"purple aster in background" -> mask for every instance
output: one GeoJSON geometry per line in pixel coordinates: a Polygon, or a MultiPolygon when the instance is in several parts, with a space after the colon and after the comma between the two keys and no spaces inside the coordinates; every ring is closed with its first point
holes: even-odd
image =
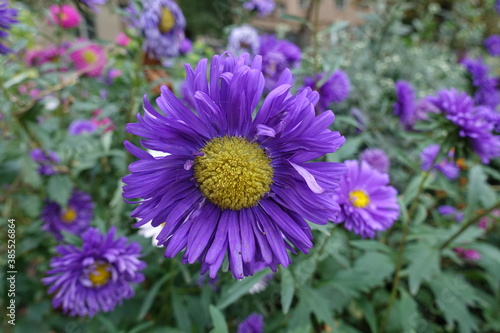
{"type": "Polygon", "coordinates": [[[500,0],[497,0],[495,4],[495,8],[497,13],[500,14],[500,0]]]}
{"type": "Polygon", "coordinates": [[[401,122],[405,128],[409,128],[413,127],[414,123],[415,105],[415,95],[414,91],[409,82],[400,80],[395,83],[396,95],[396,101],[394,104],[394,114],[399,117],[401,122]]]}
{"type": "Polygon", "coordinates": [[[490,36],[484,40],[484,44],[489,54],[493,56],[500,56],[500,35],[492,35],[490,36]]]}
{"type": "Polygon", "coordinates": [[[84,231],[88,228],[93,217],[93,209],[94,205],[89,194],[74,189],[65,209],[55,202],[47,201],[41,213],[41,218],[44,222],[43,229],[52,233],[58,240],[62,240],[63,238],[61,231],[66,231],[77,235],[84,231]]]}
{"type": "Polygon", "coordinates": [[[93,122],[89,120],[74,120],[70,125],[68,129],[69,134],[75,136],[77,135],[88,134],[94,133],[97,129],[97,128],[93,122]]]}
{"type": "Polygon", "coordinates": [[[142,30],[141,29],[141,10],[138,5],[134,2],[128,2],[127,6],[124,9],[124,13],[122,17],[122,19],[125,25],[138,31],[142,30]]]}
{"type": "Polygon", "coordinates": [[[476,107],[472,98],[465,93],[452,88],[439,91],[433,96],[429,96],[428,100],[434,104],[450,122],[454,124],[459,137],[463,138],[472,149],[481,159],[483,163],[488,164],[491,159],[496,158],[500,156],[500,136],[493,133],[497,124],[490,120],[496,118],[496,112],[490,108],[481,106],[476,107]]]}
{"type": "Polygon", "coordinates": [[[37,148],[30,151],[30,155],[33,161],[37,162],[39,165],[38,172],[42,175],[53,175],[57,173],[55,166],[60,163],[60,159],[54,151],[50,151],[49,153],[45,153],[41,148],[37,148]]]}
{"type": "Polygon", "coordinates": [[[474,88],[474,99],[477,105],[486,105],[494,109],[500,104],[500,94],[497,89],[498,83],[498,78],[490,77],[489,74],[491,69],[481,58],[475,59],[466,58],[460,62],[466,69],[470,75],[472,85],[474,88]]]}
{"type": "Polygon", "coordinates": [[[472,261],[476,261],[481,259],[482,257],[481,253],[478,251],[474,249],[467,249],[460,247],[456,247],[458,248],[454,248],[454,250],[461,258],[472,261]]]}
{"type": "Polygon", "coordinates": [[[8,1],[0,0],[0,54],[5,55],[13,51],[11,49],[2,44],[3,39],[6,39],[8,35],[8,31],[13,24],[18,22],[17,18],[17,14],[18,14],[17,10],[12,8],[8,8],[8,1]]]}
{"type": "Polygon", "coordinates": [[[454,217],[457,222],[462,222],[464,214],[456,209],[455,207],[447,205],[443,205],[438,207],[437,210],[440,215],[446,216],[450,216],[454,217]]]}
{"type": "Polygon", "coordinates": [[[131,174],[124,177],[123,197],[127,199],[139,198],[139,205],[130,215],[142,219],[136,226],[150,222],[155,227],[166,221],[158,237],[158,243],[165,245],[165,257],[173,257],[185,249],[183,259],[185,263],[202,262],[202,274],[209,270],[210,277],[215,277],[226,256],[233,276],[239,279],[252,274],[256,263],[263,262],[275,272],[277,265],[289,266],[290,260],[287,250],[307,252],[312,246],[312,233],[306,221],[322,225],[334,219],[339,210],[338,204],[330,199],[345,168],[342,164],[327,162],[307,162],[339,148],[346,141],[339,133],[328,130],[335,118],[331,111],[315,116],[314,106],[318,101],[318,94],[307,88],[296,95],[291,95],[292,77],[290,71],[285,69],[275,89],[270,92],[258,109],[264,88],[261,57],[257,56],[252,60],[247,53],[235,59],[231,54],[213,56],[207,80],[208,59],[202,59],[194,70],[186,64],[188,91],[195,101],[195,113],[187,108],[165,86],[156,102],[163,113],[157,112],[144,97],[144,115],[137,115],[138,123],[127,124],[127,131],[144,138],[140,141],[143,147],[171,154],[158,159],[126,141],[126,149],[140,159],[129,166],[131,174]]]}
{"type": "Polygon", "coordinates": [[[143,4],[144,9],[140,19],[140,25],[145,37],[143,45],[143,49],[149,56],[159,59],[178,56],[182,41],[184,40],[184,31],[186,23],[183,13],[177,4],[171,0],[144,0],[143,4]]]}
{"type": "Polygon", "coordinates": [[[105,5],[104,4],[108,1],[106,0],[80,0],[80,2],[85,4],[94,11],[97,12],[98,10],[97,6],[105,5]]]}
{"type": "Polygon", "coordinates": [[[254,313],[250,315],[246,318],[246,319],[239,324],[238,327],[237,333],[263,333],[264,325],[263,316],[259,314],[254,313]]]}
{"type": "Polygon", "coordinates": [[[440,161],[436,161],[435,160],[440,150],[440,144],[431,144],[423,149],[420,155],[421,161],[422,159],[421,170],[428,171],[432,169],[439,171],[449,179],[455,179],[459,176],[460,170],[459,166],[455,163],[453,158],[454,154],[452,150],[448,153],[448,157],[444,158],[440,161]],[[434,160],[435,161],[433,166],[432,164],[434,160]]]}
{"type": "Polygon", "coordinates": [[[249,53],[253,55],[257,54],[259,50],[260,42],[258,33],[256,29],[248,25],[242,25],[244,26],[237,27],[232,30],[228,38],[228,43],[227,50],[234,56],[238,56],[244,53],[249,53]]]}
{"type": "Polygon", "coordinates": [[[389,185],[389,175],[386,173],[382,173],[370,167],[369,163],[350,160],[344,162],[347,167],[347,172],[341,179],[339,188],[335,191],[334,200],[340,204],[341,211],[335,223],[344,223],[346,229],[355,233],[364,238],[368,237],[372,238],[376,236],[377,232],[383,231],[391,227],[399,215],[399,207],[397,199],[397,190],[393,187],[389,185]]]}
{"type": "Polygon", "coordinates": [[[275,7],[275,3],[274,0],[248,0],[250,1],[246,1],[243,5],[244,8],[251,11],[251,10],[255,10],[259,13],[259,17],[264,17],[270,14],[274,11],[275,7]]]}
{"type": "Polygon", "coordinates": [[[50,286],[48,292],[55,293],[52,303],[54,308],[62,307],[63,312],[72,316],[85,316],[92,317],[99,312],[108,312],[113,310],[117,305],[121,305],[123,299],[131,298],[134,294],[132,285],[143,281],[144,277],[141,271],[146,266],[145,262],[139,260],[141,248],[139,244],[135,242],[127,243],[127,237],[115,237],[116,227],[112,227],[107,234],[102,234],[95,228],[90,228],[82,234],[83,246],[79,248],[72,245],[63,245],[55,247],[59,255],[53,258],[50,263],[51,268],[47,273],[47,277],[42,279],[43,284],[50,286]]]}
{"type": "Polygon", "coordinates": [[[186,38],[184,38],[181,44],[179,49],[179,53],[182,55],[185,55],[191,52],[192,50],[192,43],[190,39],[186,38]]]}
{"type": "Polygon", "coordinates": [[[295,68],[300,64],[301,56],[301,50],[297,45],[285,40],[279,40],[273,35],[264,35],[260,37],[260,46],[259,53],[262,57],[262,64],[265,81],[265,91],[268,92],[274,88],[283,71],[287,68],[295,68]]]}
{"type": "Polygon", "coordinates": [[[331,103],[339,103],[345,100],[349,96],[350,90],[350,81],[346,73],[340,69],[338,69],[319,87],[316,85],[324,78],[325,74],[319,74],[313,77],[305,77],[304,82],[305,86],[317,91],[320,97],[319,105],[317,107],[320,113],[328,110],[331,103]]]}
{"type": "Polygon", "coordinates": [[[384,173],[388,173],[390,166],[390,160],[386,153],[383,150],[375,148],[376,149],[367,149],[363,151],[360,155],[360,159],[369,164],[373,168],[378,171],[384,173]]]}

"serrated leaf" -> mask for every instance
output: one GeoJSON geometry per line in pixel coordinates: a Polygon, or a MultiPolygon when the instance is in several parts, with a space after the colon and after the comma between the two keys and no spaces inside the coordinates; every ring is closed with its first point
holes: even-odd
{"type": "Polygon", "coordinates": [[[404,253],[405,258],[410,262],[407,270],[409,282],[409,289],[411,294],[414,295],[418,292],[420,286],[423,281],[429,281],[440,271],[439,264],[440,256],[439,251],[437,248],[425,243],[418,243],[416,244],[412,244],[407,246],[404,253]]]}
{"type": "Polygon", "coordinates": [[[427,324],[420,314],[418,310],[418,306],[414,299],[409,295],[407,293],[403,293],[400,299],[396,300],[393,307],[390,315],[388,324],[391,329],[390,331],[394,331],[408,333],[414,332],[415,330],[419,329],[423,331],[424,326],[427,327],[427,324]]]}
{"type": "Polygon", "coordinates": [[[486,177],[484,174],[480,165],[474,165],[470,170],[468,180],[467,194],[466,199],[467,207],[464,213],[464,219],[468,220],[475,211],[476,211],[479,200],[484,187],[485,187],[486,177]]]}
{"type": "Polygon", "coordinates": [[[271,269],[265,269],[256,273],[252,276],[247,277],[242,280],[236,281],[231,284],[228,288],[223,290],[221,294],[221,298],[217,304],[217,308],[222,310],[223,309],[236,301],[241,297],[246,294],[247,294],[251,287],[261,280],[267,275],[271,273],[271,269]]]}
{"type": "Polygon", "coordinates": [[[137,318],[138,321],[142,320],[145,316],[149,310],[154,300],[160,289],[167,280],[172,276],[172,272],[168,274],[167,274],[162,278],[156,282],[145,297],[137,318]]]}
{"type": "Polygon", "coordinates": [[[349,243],[353,246],[357,248],[362,249],[366,251],[377,251],[389,254],[393,252],[391,248],[390,248],[386,245],[378,241],[372,240],[353,240],[349,243]]]}
{"type": "Polygon", "coordinates": [[[293,298],[295,290],[295,285],[293,276],[289,269],[281,269],[281,302],[283,313],[287,314],[290,308],[293,298]]]}
{"type": "Polygon", "coordinates": [[[66,207],[72,191],[73,185],[71,179],[66,175],[62,175],[58,174],[50,177],[48,181],[47,188],[47,193],[49,200],[53,201],[57,203],[62,207],[66,207]]]}
{"type": "Polygon", "coordinates": [[[303,287],[298,290],[300,299],[305,302],[308,307],[309,311],[313,313],[319,321],[327,324],[331,327],[335,326],[334,325],[333,318],[333,313],[331,313],[328,304],[328,300],[322,295],[315,290],[311,288],[307,287],[303,287]]]}
{"type": "Polygon", "coordinates": [[[224,316],[222,312],[216,307],[210,304],[209,308],[210,316],[211,316],[214,327],[210,332],[211,333],[228,333],[228,329],[226,321],[224,316]]]}

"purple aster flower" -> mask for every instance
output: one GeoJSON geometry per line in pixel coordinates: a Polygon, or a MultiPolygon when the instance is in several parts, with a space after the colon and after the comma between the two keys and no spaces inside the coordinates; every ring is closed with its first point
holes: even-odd
{"type": "Polygon", "coordinates": [[[66,231],[77,235],[84,231],[88,228],[93,217],[93,203],[91,197],[86,193],[74,189],[65,209],[55,202],[47,201],[41,213],[41,218],[44,222],[43,229],[52,233],[53,233],[58,240],[62,240],[63,238],[61,231],[66,231]]]}
{"type": "Polygon", "coordinates": [[[0,54],[5,55],[13,51],[1,43],[2,40],[7,38],[8,34],[7,30],[10,30],[11,25],[18,22],[17,18],[17,14],[18,14],[17,10],[12,8],[8,8],[8,1],[0,0],[0,54]]]}
{"type": "Polygon", "coordinates": [[[390,164],[390,160],[386,153],[383,150],[374,148],[376,149],[367,149],[363,151],[360,155],[360,159],[368,163],[371,167],[380,172],[385,173],[389,172],[390,164]]]}
{"type": "Polygon", "coordinates": [[[481,253],[478,251],[474,249],[467,249],[460,247],[458,247],[453,250],[461,257],[461,258],[472,261],[476,261],[481,259],[482,257],[481,253]]]}
{"type": "Polygon", "coordinates": [[[38,172],[42,175],[53,175],[57,173],[55,166],[56,164],[60,163],[60,159],[54,151],[50,151],[49,153],[45,153],[41,148],[37,148],[30,151],[30,155],[33,160],[39,164],[38,172]]]}
{"type": "Polygon", "coordinates": [[[442,113],[448,120],[456,126],[459,137],[464,138],[473,150],[481,159],[483,163],[488,164],[490,160],[500,156],[500,136],[493,133],[497,124],[490,120],[496,118],[495,111],[488,107],[475,107],[473,99],[465,93],[453,89],[444,89],[440,91],[434,96],[429,96],[428,100],[432,102],[442,113]]]}
{"type": "Polygon", "coordinates": [[[366,114],[361,110],[357,108],[351,108],[349,113],[353,116],[356,121],[357,125],[356,132],[361,132],[365,130],[366,130],[369,120],[366,114]]]}
{"type": "Polygon", "coordinates": [[[500,94],[497,89],[498,83],[498,79],[496,78],[489,77],[490,69],[488,65],[484,62],[482,58],[474,59],[466,58],[460,62],[470,74],[472,86],[474,87],[474,99],[477,104],[489,106],[494,109],[500,104],[500,94]]]}
{"type": "Polygon", "coordinates": [[[74,120],[70,125],[68,129],[69,134],[74,136],[84,134],[90,134],[95,132],[97,128],[93,122],[89,120],[74,120]]]}
{"type": "Polygon", "coordinates": [[[279,40],[273,35],[265,35],[260,37],[260,46],[259,53],[262,57],[263,64],[262,64],[265,81],[265,91],[268,92],[274,88],[283,71],[287,68],[294,68],[299,65],[301,58],[301,50],[297,45],[285,40],[279,40]]]}
{"type": "Polygon", "coordinates": [[[98,10],[97,6],[105,5],[104,4],[108,1],[106,0],[81,0],[79,1],[85,4],[94,11],[97,12],[98,10]]]}
{"type": "Polygon", "coordinates": [[[254,313],[250,315],[247,318],[239,324],[238,328],[237,333],[262,333],[264,328],[264,325],[263,316],[259,314],[254,313]]]}
{"type": "Polygon", "coordinates": [[[50,263],[51,269],[47,272],[47,276],[41,280],[46,285],[50,285],[48,293],[56,293],[52,302],[54,308],[62,307],[63,312],[73,316],[86,316],[91,317],[100,311],[105,312],[112,311],[117,305],[121,305],[123,299],[131,298],[134,294],[132,284],[140,283],[145,279],[141,271],[146,266],[145,262],[139,260],[141,248],[139,244],[135,242],[127,243],[127,237],[115,237],[116,227],[112,227],[107,234],[102,234],[95,228],[90,228],[82,234],[83,246],[79,248],[72,245],[63,245],[55,247],[60,256],[52,258],[50,263]]]}
{"type": "Polygon", "coordinates": [[[495,4],[495,8],[496,12],[500,14],[500,0],[497,0],[495,4]]]}
{"type": "Polygon", "coordinates": [[[493,56],[500,56],[500,35],[492,35],[490,36],[484,40],[484,44],[489,54],[493,56]]]}
{"type": "Polygon", "coordinates": [[[463,213],[459,211],[454,207],[453,206],[443,205],[444,206],[439,206],[437,209],[439,214],[442,215],[446,216],[450,216],[454,217],[456,221],[460,223],[463,219],[463,213]]]}
{"type": "Polygon", "coordinates": [[[346,140],[337,132],[332,132],[328,127],[335,119],[331,111],[315,116],[314,107],[319,98],[317,93],[306,89],[294,96],[290,93],[292,78],[290,70],[285,70],[275,89],[269,93],[257,111],[264,88],[264,79],[261,68],[262,58],[257,55],[252,61],[248,53],[236,58],[227,53],[221,56],[215,54],[209,68],[210,77],[207,81],[207,59],[202,59],[194,70],[186,64],[188,92],[194,97],[196,112],[189,110],[165,86],[156,102],[165,116],[158,112],[144,99],[144,115],[138,115],[139,123],[127,124],[127,131],[144,138],[140,143],[146,148],[171,154],[157,159],[126,141],[126,149],[140,159],[129,166],[131,174],[124,177],[124,198],[142,198],[131,216],[143,219],[136,226],[151,220],[154,227],[167,222],[158,236],[158,243],[165,245],[165,257],[173,257],[184,249],[184,263],[202,262],[202,274],[208,270],[211,277],[215,277],[227,254],[230,270],[237,279],[253,274],[255,262],[264,262],[275,271],[277,265],[289,266],[290,260],[287,250],[307,252],[312,246],[312,234],[306,220],[322,225],[335,218],[339,209],[338,204],[330,199],[345,168],[342,164],[326,162],[306,162],[337,150],[346,140]]]}
{"type": "Polygon", "coordinates": [[[134,2],[128,2],[127,6],[124,9],[124,14],[122,17],[123,21],[126,26],[130,27],[139,31],[141,30],[141,10],[138,5],[134,2]]]}
{"type": "Polygon", "coordinates": [[[364,238],[368,237],[373,238],[377,232],[390,228],[399,215],[399,206],[397,200],[397,190],[393,187],[389,185],[389,175],[386,173],[382,173],[370,167],[369,163],[350,160],[345,162],[347,169],[347,173],[341,177],[340,186],[335,192],[334,200],[340,204],[341,211],[335,223],[340,223],[344,222],[346,229],[351,231],[359,235],[364,238]]]}
{"type": "Polygon", "coordinates": [[[244,8],[251,11],[251,10],[255,10],[259,13],[259,17],[264,17],[272,13],[275,8],[275,4],[274,0],[247,0],[243,5],[244,8]]]}
{"type": "Polygon", "coordinates": [[[256,29],[252,27],[247,25],[243,25],[243,26],[235,28],[232,30],[228,38],[228,43],[227,50],[234,56],[238,56],[244,53],[249,53],[253,55],[257,54],[259,50],[260,42],[258,33],[256,29]]]}
{"type": "Polygon", "coordinates": [[[406,127],[413,127],[414,123],[413,117],[415,112],[415,107],[414,103],[415,97],[414,91],[409,82],[400,80],[396,82],[395,86],[396,92],[396,101],[394,105],[394,114],[400,117],[401,123],[406,127]]]}
{"type": "Polygon", "coordinates": [[[350,81],[347,75],[344,71],[337,69],[322,85],[320,88],[316,84],[324,78],[325,74],[319,74],[312,77],[305,77],[304,82],[305,86],[317,91],[319,93],[320,97],[319,105],[317,107],[320,113],[328,110],[330,103],[340,103],[348,97],[350,92],[350,81]]]}
{"type": "Polygon", "coordinates": [[[141,28],[145,36],[145,40],[142,49],[152,57],[159,59],[170,57],[176,57],[179,53],[179,49],[184,38],[184,31],[186,23],[183,13],[177,4],[171,0],[144,0],[144,10],[140,19],[141,28]]]}
{"type": "Polygon", "coordinates": [[[440,162],[436,161],[433,166],[432,163],[436,158],[440,150],[440,144],[432,144],[423,149],[419,157],[422,159],[421,170],[428,171],[434,169],[440,172],[444,175],[449,179],[455,179],[459,176],[460,170],[459,166],[454,162],[453,158],[454,152],[450,151],[447,158],[443,158],[440,162]]]}
{"type": "Polygon", "coordinates": [[[192,43],[190,39],[186,38],[185,37],[181,44],[179,49],[179,53],[182,55],[185,55],[191,52],[192,50],[192,43]]]}

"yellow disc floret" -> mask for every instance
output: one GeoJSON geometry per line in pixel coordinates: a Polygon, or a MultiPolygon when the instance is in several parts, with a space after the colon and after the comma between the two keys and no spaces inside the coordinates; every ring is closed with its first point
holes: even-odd
{"type": "Polygon", "coordinates": [[[361,208],[365,208],[370,203],[370,199],[368,195],[365,191],[361,190],[354,190],[349,193],[349,199],[353,205],[354,207],[361,208]]]}
{"type": "Polygon", "coordinates": [[[93,272],[90,273],[88,277],[89,279],[92,283],[94,287],[99,287],[107,284],[108,282],[111,278],[111,273],[109,269],[110,264],[106,263],[97,263],[96,267],[93,272]]]}
{"type": "Polygon", "coordinates": [[[162,8],[160,21],[158,27],[161,33],[166,33],[170,31],[171,31],[175,24],[175,18],[172,12],[167,8],[162,8]]]}
{"type": "Polygon", "coordinates": [[[82,52],[82,56],[84,60],[87,64],[94,64],[97,60],[97,54],[92,50],[86,50],[82,52]]]}
{"type": "Polygon", "coordinates": [[[70,207],[68,207],[68,208],[61,216],[62,221],[66,223],[72,223],[75,219],[77,216],[77,214],[75,210],[70,207]]]}
{"type": "Polygon", "coordinates": [[[202,150],[203,156],[196,157],[194,168],[194,174],[203,195],[222,209],[238,210],[251,207],[258,203],[262,196],[269,191],[272,183],[273,171],[270,159],[259,145],[248,141],[240,137],[230,137],[226,136],[221,138],[215,138],[208,142],[202,150]]]}

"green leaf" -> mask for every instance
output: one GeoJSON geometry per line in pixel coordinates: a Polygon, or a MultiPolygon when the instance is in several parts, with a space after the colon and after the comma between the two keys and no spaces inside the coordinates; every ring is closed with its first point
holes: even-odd
{"type": "Polygon", "coordinates": [[[466,199],[467,207],[464,213],[464,220],[468,220],[472,215],[476,211],[480,196],[485,186],[486,178],[484,174],[480,165],[474,165],[469,172],[467,194],[466,199]]]}
{"type": "Polygon", "coordinates": [[[54,175],[50,177],[47,186],[47,193],[49,200],[54,201],[62,207],[66,207],[72,191],[73,185],[71,179],[66,175],[57,174],[59,175],[54,175]]]}
{"type": "Polygon", "coordinates": [[[217,308],[222,310],[239,299],[239,298],[248,293],[251,287],[261,280],[267,275],[271,273],[271,269],[265,269],[256,273],[254,276],[250,276],[238,281],[234,282],[227,287],[227,289],[223,289],[221,293],[221,297],[217,304],[217,308]]]}
{"type": "Polygon", "coordinates": [[[280,18],[284,20],[289,20],[296,21],[307,26],[311,31],[315,29],[314,28],[313,24],[304,18],[303,17],[285,14],[286,15],[281,15],[281,17],[280,18]]]}
{"type": "Polygon", "coordinates": [[[415,295],[418,291],[422,282],[425,281],[431,281],[434,276],[440,271],[440,261],[439,251],[437,248],[425,243],[409,244],[405,250],[404,255],[410,263],[407,269],[409,280],[409,289],[411,294],[415,295]]]}
{"type": "MultiPolygon", "coordinates": [[[[145,323],[141,323],[136,326],[129,331],[127,332],[130,333],[138,333],[147,329],[154,325],[154,322],[143,322],[145,323]]],[[[148,331],[149,333],[149,330],[148,331]]]]}
{"type": "Polygon", "coordinates": [[[159,280],[155,283],[148,293],[146,297],[145,297],[137,318],[138,321],[142,320],[145,316],[149,310],[155,298],[163,284],[172,276],[174,272],[170,272],[170,273],[165,275],[159,280]]]}
{"type": "Polygon", "coordinates": [[[378,329],[377,320],[374,307],[372,303],[370,303],[367,299],[363,298],[361,298],[359,304],[363,312],[363,314],[369,326],[372,333],[377,333],[378,329]]]}
{"type": "Polygon", "coordinates": [[[308,308],[316,317],[318,321],[323,322],[327,324],[331,327],[334,327],[333,317],[333,313],[331,313],[328,303],[328,299],[323,297],[328,295],[323,295],[319,293],[315,290],[311,288],[304,286],[298,290],[300,299],[305,302],[308,308]]]}
{"type": "Polygon", "coordinates": [[[216,307],[210,304],[209,308],[210,316],[211,316],[214,327],[210,332],[211,333],[227,333],[229,332],[225,318],[222,312],[216,307]]]}
{"type": "Polygon", "coordinates": [[[281,302],[283,313],[287,314],[290,308],[293,298],[295,290],[295,285],[293,276],[289,269],[283,268],[281,271],[281,302]]]}
{"type": "Polygon", "coordinates": [[[414,299],[409,295],[405,291],[402,295],[402,297],[395,302],[390,315],[389,321],[390,331],[409,333],[417,331],[424,331],[421,329],[427,327],[427,324],[420,314],[418,310],[418,306],[414,299]]]}
{"type": "Polygon", "coordinates": [[[378,241],[372,240],[353,240],[349,243],[353,246],[357,248],[362,249],[366,251],[377,251],[389,254],[393,253],[392,249],[390,248],[386,245],[378,241]]]}
{"type": "Polygon", "coordinates": [[[172,292],[171,299],[173,308],[174,316],[177,322],[177,326],[185,332],[189,332],[192,331],[191,325],[191,321],[189,317],[189,312],[186,306],[183,298],[181,298],[175,288],[172,288],[172,292]]]}

